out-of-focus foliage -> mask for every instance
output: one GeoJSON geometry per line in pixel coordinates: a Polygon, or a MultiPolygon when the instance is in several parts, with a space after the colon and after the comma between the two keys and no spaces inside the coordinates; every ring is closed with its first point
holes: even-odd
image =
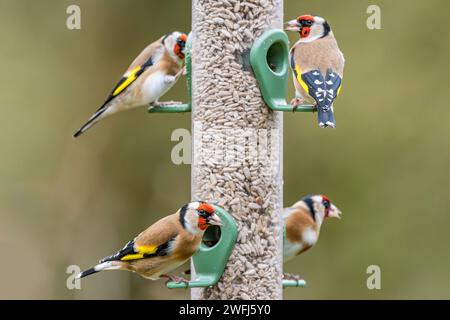
{"type": "MultiPolygon", "coordinates": [[[[126,272],[107,272],[82,280],[82,290],[67,290],[65,268],[73,263],[87,268],[100,258],[113,252],[145,227],[189,200],[190,166],[174,166],[170,161],[171,133],[176,128],[190,128],[190,115],[148,115],[144,109],[131,111],[104,121],[75,141],[71,135],[100,104],[135,55],[150,42],[171,30],[190,31],[191,1],[121,0],[70,1],[50,0],[0,0],[0,69],[2,76],[0,88],[0,249],[2,257],[0,298],[125,298],[158,299],[189,298],[189,291],[168,291],[162,281],[152,282],[126,272]],[[71,4],[81,5],[82,30],[69,32],[66,27],[66,7],[71,4]]],[[[285,19],[310,12],[324,16],[329,20],[347,60],[343,90],[335,105],[337,130],[319,130],[312,114],[285,114],[284,189],[286,206],[308,193],[326,193],[344,212],[342,221],[326,220],[318,246],[286,265],[286,271],[300,273],[308,280],[308,289],[285,289],[285,297],[291,299],[326,298],[449,298],[450,276],[449,234],[450,218],[450,124],[448,58],[450,47],[449,21],[439,16],[450,10],[450,2],[434,0],[423,2],[401,1],[378,1],[382,11],[382,30],[367,30],[366,23],[368,1],[295,1],[285,0],[285,19]],[[382,290],[371,291],[366,288],[366,267],[373,264],[380,265],[382,273],[382,290]]],[[[187,92],[181,81],[166,98],[184,100],[187,92]]],[[[289,98],[294,93],[290,85],[289,98]]]]}

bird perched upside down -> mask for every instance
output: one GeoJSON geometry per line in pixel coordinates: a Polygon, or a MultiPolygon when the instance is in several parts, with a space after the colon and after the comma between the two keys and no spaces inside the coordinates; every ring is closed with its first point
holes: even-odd
{"type": "Polygon", "coordinates": [[[296,97],[291,102],[294,108],[308,100],[314,99],[318,115],[318,122],[320,127],[329,127],[336,128],[333,106],[333,102],[340,92],[345,62],[344,57],[338,46],[337,42],[328,22],[323,17],[308,15],[303,15],[295,19],[288,22],[285,30],[290,31],[299,32],[300,38],[294,45],[290,51],[290,55],[291,67],[293,71],[293,78],[296,91],[296,97]]]}
{"type": "Polygon", "coordinates": [[[136,58],[116,85],[104,103],[73,136],[77,137],[102,119],[118,112],[134,108],[151,104],[157,104],[158,99],[163,95],[177,82],[183,71],[187,35],[179,32],[172,32],[162,37],[145,48],[136,58]]]}
{"type": "Polygon", "coordinates": [[[185,279],[168,273],[180,266],[190,258],[198,249],[205,230],[212,225],[222,226],[222,222],[216,214],[213,206],[203,202],[192,202],[184,206],[175,213],[159,220],[144,231],[131,241],[126,244],[124,248],[119,251],[115,254],[102,259],[99,264],[87,270],[80,273],[76,278],[81,278],[103,270],[123,270],[135,272],[145,278],[153,280],[161,278],[167,278],[172,281],[182,282],[186,282],[185,279]]]}
{"type": "MultiPolygon", "coordinates": [[[[341,212],[335,205],[333,205],[327,197],[323,195],[315,195],[313,196],[307,196],[290,207],[283,209],[283,216],[285,227],[285,237],[283,255],[284,262],[288,261],[299,255],[314,246],[319,239],[320,229],[326,217],[340,218],[341,212]]],[[[286,274],[285,277],[292,276],[286,274]]]]}

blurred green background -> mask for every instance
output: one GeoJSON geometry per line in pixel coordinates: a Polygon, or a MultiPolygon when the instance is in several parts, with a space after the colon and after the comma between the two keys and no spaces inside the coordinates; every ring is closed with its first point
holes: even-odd
{"type": "MultiPolygon", "coordinates": [[[[131,61],[144,46],[170,30],[190,31],[191,0],[86,0],[82,1],[40,0],[0,0],[0,70],[3,76],[0,88],[0,220],[0,247],[2,266],[0,272],[0,298],[79,299],[102,298],[159,299],[189,298],[189,291],[168,291],[162,281],[151,282],[127,272],[106,272],[82,282],[82,290],[66,289],[66,266],[76,264],[84,268],[120,248],[135,234],[189,200],[190,165],[173,165],[169,155],[175,143],[169,140],[175,128],[190,128],[190,115],[148,115],[144,109],[133,110],[103,122],[76,141],[71,135],[100,104],[131,61]],[[82,30],[69,31],[66,27],[66,7],[71,4],[81,5],[82,30]]],[[[343,220],[325,221],[318,246],[286,265],[286,271],[300,273],[308,280],[308,289],[285,289],[285,299],[311,299],[450,298],[450,106],[449,73],[450,23],[445,15],[450,9],[449,1],[307,1],[285,0],[285,20],[310,12],[326,17],[334,30],[347,60],[343,91],[336,104],[337,130],[319,130],[312,114],[286,114],[284,141],[284,199],[286,207],[308,193],[325,193],[344,211],[343,220]],[[369,30],[366,26],[368,4],[378,4],[382,11],[382,30],[369,30]],[[382,290],[368,290],[366,268],[371,264],[380,265],[382,290]]],[[[182,81],[165,98],[183,100],[187,92],[182,81]]],[[[288,96],[294,96],[291,84],[288,96]]]]}

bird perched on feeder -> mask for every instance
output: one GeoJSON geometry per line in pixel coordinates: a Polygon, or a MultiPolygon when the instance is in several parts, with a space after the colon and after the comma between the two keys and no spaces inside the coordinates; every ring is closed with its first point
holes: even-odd
{"type": "Polygon", "coordinates": [[[296,96],[291,102],[295,110],[297,106],[312,98],[315,102],[315,109],[317,109],[319,126],[324,128],[329,127],[335,128],[335,122],[333,104],[341,89],[345,61],[343,55],[338,46],[337,42],[328,22],[323,17],[308,15],[303,15],[295,19],[288,22],[285,30],[299,32],[300,38],[290,50],[290,62],[293,73],[293,78],[296,91],[296,96]]]}
{"type": "Polygon", "coordinates": [[[78,131],[73,136],[77,137],[102,119],[118,112],[127,110],[133,108],[151,104],[156,104],[159,98],[163,95],[176,83],[183,71],[184,60],[185,56],[185,47],[187,39],[186,34],[175,31],[164,36],[146,47],[135,59],[102,105],[78,131]]]}
{"type": "Polygon", "coordinates": [[[285,262],[306,251],[316,244],[318,240],[322,224],[327,217],[340,218],[341,212],[335,205],[333,205],[327,197],[323,195],[315,195],[311,196],[307,196],[290,207],[283,209],[283,216],[285,227],[285,239],[283,253],[284,262],[285,262]]]}
{"type": "Polygon", "coordinates": [[[185,205],[175,213],[159,220],[144,231],[131,241],[126,244],[124,248],[119,251],[115,254],[102,259],[97,265],[87,270],[80,273],[76,278],[80,278],[105,270],[125,270],[134,272],[145,278],[153,280],[161,278],[166,278],[171,281],[182,282],[186,282],[186,279],[167,273],[174,270],[188,260],[198,249],[205,230],[212,225],[222,226],[220,218],[216,215],[214,207],[208,203],[200,202],[192,202],[185,205]]]}

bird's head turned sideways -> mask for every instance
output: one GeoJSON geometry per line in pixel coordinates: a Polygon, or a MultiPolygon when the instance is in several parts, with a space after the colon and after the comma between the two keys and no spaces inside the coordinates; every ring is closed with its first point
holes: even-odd
{"type": "Polygon", "coordinates": [[[167,52],[175,59],[182,62],[184,60],[185,56],[186,43],[187,39],[187,35],[184,33],[176,31],[173,32],[168,34],[162,40],[167,52]]]}
{"type": "Polygon", "coordinates": [[[291,31],[298,32],[300,36],[300,42],[309,42],[326,37],[330,33],[331,29],[327,21],[323,18],[318,16],[308,15],[301,15],[295,19],[287,22],[285,29],[287,31],[291,31]]]}
{"type": "Polygon", "coordinates": [[[314,195],[310,196],[306,196],[301,200],[307,207],[315,221],[318,216],[323,222],[323,219],[328,217],[341,218],[342,213],[335,205],[331,203],[328,197],[324,195],[314,195]]]}
{"type": "Polygon", "coordinates": [[[198,234],[206,230],[210,226],[222,226],[223,224],[221,220],[215,212],[215,209],[213,205],[203,202],[192,202],[187,204],[180,209],[180,221],[183,227],[188,231],[194,234],[198,234]]]}

